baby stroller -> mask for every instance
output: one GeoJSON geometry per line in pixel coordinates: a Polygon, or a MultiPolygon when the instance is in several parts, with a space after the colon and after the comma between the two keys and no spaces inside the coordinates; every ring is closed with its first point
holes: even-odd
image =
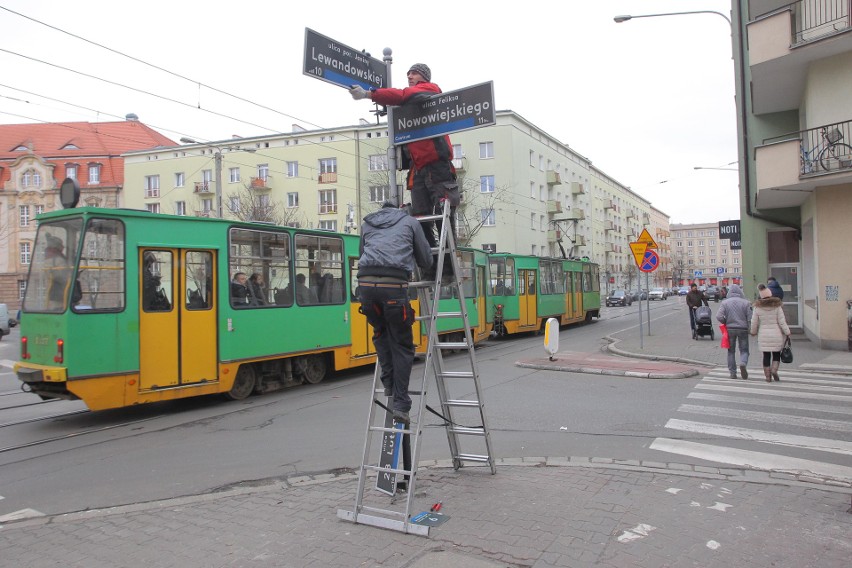
{"type": "Polygon", "coordinates": [[[704,306],[702,305],[695,309],[694,317],[695,321],[695,328],[693,331],[693,339],[696,339],[700,336],[705,336],[709,335],[712,341],[714,338],[714,331],[712,321],[712,312],[709,306],[704,306]]]}

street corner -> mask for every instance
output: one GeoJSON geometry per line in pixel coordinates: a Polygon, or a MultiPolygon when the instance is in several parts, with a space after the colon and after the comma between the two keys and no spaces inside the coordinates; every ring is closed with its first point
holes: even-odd
{"type": "Polygon", "coordinates": [[[633,359],[598,353],[569,353],[556,354],[552,358],[545,357],[524,359],[516,361],[515,365],[519,367],[562,372],[592,374],[657,379],[682,379],[696,376],[700,374],[696,368],[687,364],[671,362],[633,359]]]}

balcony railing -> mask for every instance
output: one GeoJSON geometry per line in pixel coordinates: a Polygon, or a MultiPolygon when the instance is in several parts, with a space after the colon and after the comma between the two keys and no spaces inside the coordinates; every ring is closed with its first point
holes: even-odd
{"type": "Polygon", "coordinates": [[[252,177],[250,181],[250,189],[261,191],[270,189],[269,181],[268,177],[252,177]]]}
{"type": "Polygon", "coordinates": [[[194,182],[194,193],[210,193],[211,189],[212,182],[206,181],[200,182],[194,182]]]}
{"type": "Polygon", "coordinates": [[[852,120],[846,122],[823,126],[801,132],[801,153],[800,176],[815,174],[833,173],[852,169],[852,126],[852,120]]]}
{"type": "Polygon", "coordinates": [[[850,3],[846,0],[800,0],[789,5],[792,10],[794,23],[793,38],[793,44],[796,45],[824,37],[846,29],[850,27],[850,3]]]}
{"type": "Polygon", "coordinates": [[[333,183],[337,183],[338,176],[336,172],[328,172],[324,173],[319,173],[319,183],[322,184],[333,183]]]}

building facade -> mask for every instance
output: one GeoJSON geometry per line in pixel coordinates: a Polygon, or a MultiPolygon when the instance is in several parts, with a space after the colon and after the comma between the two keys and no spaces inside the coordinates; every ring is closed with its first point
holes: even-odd
{"type": "Polygon", "coordinates": [[[58,192],[63,179],[70,178],[77,180],[81,190],[80,205],[103,207],[122,207],[122,190],[124,182],[124,161],[121,154],[131,149],[175,145],[173,141],[139,122],[135,115],[128,115],[128,120],[121,122],[91,123],[82,122],[6,125],[0,126],[0,239],[4,244],[0,249],[0,301],[14,310],[18,309],[24,294],[36,231],[36,215],[61,207],[58,192]]]}
{"type": "MultiPolygon", "coordinates": [[[[387,158],[388,139],[386,125],[362,125],[310,131],[295,128],[293,132],[131,152],[125,154],[126,180],[123,199],[126,206],[168,214],[218,216],[218,196],[221,196],[223,217],[260,220],[339,231],[357,231],[361,219],[393,196],[387,158]]],[[[463,202],[458,212],[459,243],[477,248],[543,256],[587,257],[603,266],[601,271],[616,287],[635,281],[638,271],[628,245],[646,228],[659,235],[668,231],[668,218],[658,210],[651,225],[651,203],[593,166],[591,161],[512,111],[498,111],[495,126],[455,133],[451,137],[463,202]]],[[[666,275],[652,274],[653,285],[667,285],[666,275]]],[[[398,173],[396,184],[405,184],[398,173]]]]}
{"type": "Polygon", "coordinates": [[[718,223],[701,223],[699,224],[672,224],[670,228],[671,236],[671,249],[673,286],[683,286],[694,282],[700,285],[711,284],[721,286],[728,286],[735,283],[742,284],[742,251],[738,249],[731,249],[729,240],[720,238],[718,223]]]}
{"type": "Polygon", "coordinates": [[[754,295],[756,285],[774,275],[785,290],[784,308],[788,323],[825,348],[852,349],[852,263],[845,260],[852,235],[852,139],[852,17],[849,0],[733,0],[733,10],[740,158],[741,212],[746,294],[754,295]]]}

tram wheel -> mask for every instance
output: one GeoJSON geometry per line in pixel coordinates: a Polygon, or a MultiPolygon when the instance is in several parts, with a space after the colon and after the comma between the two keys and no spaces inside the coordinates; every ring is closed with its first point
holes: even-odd
{"type": "Polygon", "coordinates": [[[248,397],[254,390],[256,382],[256,377],[253,368],[249,365],[240,365],[231,390],[226,393],[226,397],[232,400],[242,400],[248,397]]]}
{"type": "Polygon", "coordinates": [[[311,384],[317,384],[323,380],[327,371],[327,365],[325,355],[316,354],[305,357],[305,364],[303,374],[304,381],[311,384]]]}

